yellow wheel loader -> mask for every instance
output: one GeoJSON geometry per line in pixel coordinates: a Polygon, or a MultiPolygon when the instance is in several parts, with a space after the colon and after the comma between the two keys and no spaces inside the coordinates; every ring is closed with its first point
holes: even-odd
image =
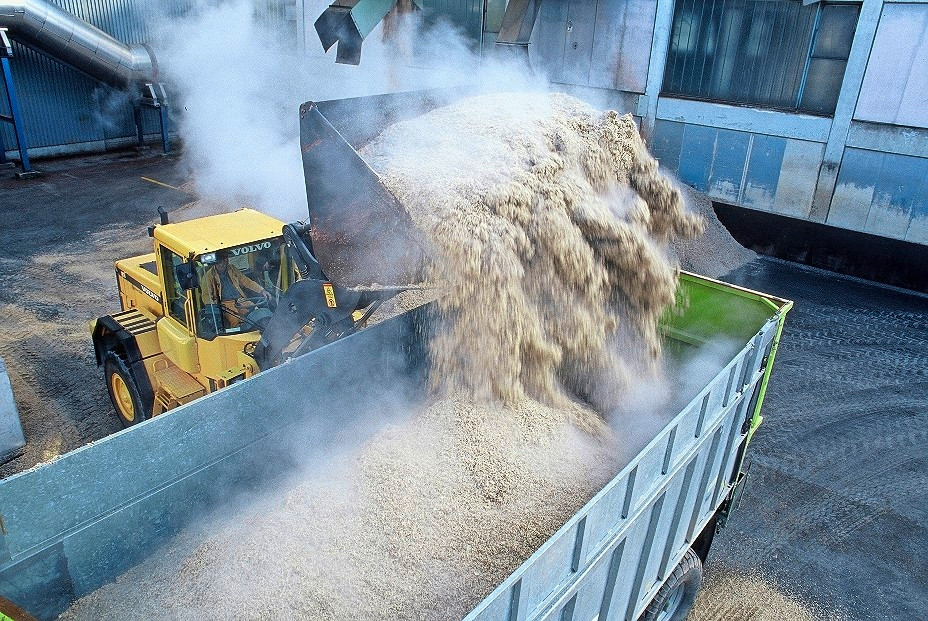
{"type": "Polygon", "coordinates": [[[111,401],[122,424],[130,426],[359,330],[380,304],[417,278],[425,255],[403,208],[351,146],[324,118],[314,102],[301,107],[301,138],[311,222],[287,224],[250,208],[171,224],[161,208],[161,224],[149,228],[154,252],[115,262],[122,311],[92,321],[90,327],[97,365],[102,366],[111,401]]]}
{"type": "Polygon", "coordinates": [[[382,299],[383,293],[365,293],[344,289],[326,280],[316,265],[306,263],[292,248],[303,243],[299,235],[299,224],[289,225],[250,208],[171,224],[163,213],[162,224],[151,229],[155,252],[115,262],[122,311],[90,322],[97,363],[103,366],[106,383],[114,408],[123,424],[129,426],[245,378],[291,357],[350,333],[360,327],[382,299]]]}

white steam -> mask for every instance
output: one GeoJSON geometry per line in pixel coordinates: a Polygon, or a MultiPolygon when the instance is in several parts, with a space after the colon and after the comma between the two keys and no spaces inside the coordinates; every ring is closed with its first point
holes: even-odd
{"type": "Polygon", "coordinates": [[[383,25],[378,26],[364,42],[360,67],[334,63],[335,48],[325,55],[311,24],[330,2],[324,0],[306,8],[306,51],[301,53],[292,31],[260,19],[255,0],[235,0],[228,2],[199,2],[179,19],[160,19],[154,43],[163,79],[174,95],[175,114],[183,144],[183,156],[198,195],[233,209],[247,204],[286,221],[307,218],[306,198],[299,144],[298,108],[303,102],[391,92],[457,86],[465,82],[490,88],[497,84],[510,89],[538,85],[539,80],[513,64],[482,61],[454,29],[443,23],[425,28],[417,13],[397,18],[388,41],[383,41],[383,25]]]}

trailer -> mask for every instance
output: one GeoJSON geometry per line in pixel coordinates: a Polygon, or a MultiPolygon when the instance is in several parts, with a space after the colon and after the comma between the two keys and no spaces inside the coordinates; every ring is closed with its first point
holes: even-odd
{"type": "MultiPolygon", "coordinates": [[[[426,341],[432,309],[425,305],[65,455],[56,460],[0,481],[0,594],[40,620],[54,618],[74,602],[146,558],[180,530],[233,498],[281,479],[292,460],[294,443],[325,448],[350,435],[374,434],[376,430],[356,415],[401,387],[407,402],[425,398],[428,368],[426,341]],[[297,395],[281,386],[306,386],[297,395]]],[[[680,296],[687,301],[683,312],[668,314],[663,325],[667,354],[682,360],[697,356],[722,338],[739,348],[635,457],[613,479],[468,615],[468,620],[601,619],[676,618],[694,595],[680,579],[681,571],[706,558],[715,531],[724,525],[745,483],[744,464],[750,439],[762,421],[761,408],[789,301],[686,273],[680,276],[680,296]]]]}

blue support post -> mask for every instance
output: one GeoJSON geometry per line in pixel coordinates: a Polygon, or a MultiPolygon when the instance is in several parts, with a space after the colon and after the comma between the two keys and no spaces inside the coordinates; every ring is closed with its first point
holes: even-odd
{"type": "Polygon", "coordinates": [[[170,150],[169,138],[168,111],[168,107],[163,104],[159,108],[163,147],[163,151],[166,155],[170,150]]]}
{"type": "Polygon", "coordinates": [[[0,61],[6,86],[7,94],[12,116],[11,120],[17,140],[18,144],[23,172],[27,173],[31,172],[31,168],[27,151],[27,144],[21,122],[21,114],[11,72],[9,60],[7,57],[2,57],[0,61]]]}
{"type": "Polygon", "coordinates": [[[12,167],[13,166],[12,162],[8,162],[5,154],[6,150],[5,145],[2,138],[2,134],[0,134],[0,168],[12,167]]]}
{"type": "Polygon", "coordinates": [[[137,146],[141,148],[144,144],[144,135],[142,123],[142,112],[140,103],[135,103],[133,106],[134,120],[137,136],[137,146]]]}
{"type": "MultiPolygon", "coordinates": [[[[13,53],[6,29],[0,29],[0,64],[6,89],[11,115],[10,117],[0,116],[0,120],[10,122],[14,129],[19,149],[22,172],[16,175],[20,178],[26,178],[39,175],[38,171],[32,170],[28,155],[28,145],[22,123],[22,117],[9,60],[13,53]]],[[[5,149],[4,145],[0,144],[0,149],[5,149]]],[[[5,153],[3,159],[5,162],[5,153]]]]}
{"type": "Polygon", "coordinates": [[[144,145],[143,117],[142,112],[143,107],[158,109],[162,138],[163,151],[166,155],[170,152],[169,129],[169,107],[167,103],[167,95],[162,84],[158,83],[151,83],[146,85],[148,92],[134,103],[134,115],[139,147],[144,145]]]}

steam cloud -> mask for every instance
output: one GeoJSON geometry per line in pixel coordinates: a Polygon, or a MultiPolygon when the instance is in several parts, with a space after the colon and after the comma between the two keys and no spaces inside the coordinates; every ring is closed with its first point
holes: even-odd
{"type": "Polygon", "coordinates": [[[469,83],[490,86],[496,84],[516,88],[543,83],[513,63],[482,61],[449,25],[440,23],[426,27],[417,13],[399,17],[388,41],[383,41],[383,24],[379,25],[364,42],[360,67],[334,63],[335,49],[324,55],[311,24],[330,2],[322,0],[305,8],[307,32],[304,53],[292,34],[261,18],[260,2],[237,0],[228,2],[197,1],[180,19],[166,19],[163,13],[152,16],[156,23],[154,42],[164,82],[173,90],[184,157],[199,196],[233,209],[246,204],[286,221],[306,219],[307,213],[304,181],[299,148],[298,108],[303,102],[420,89],[448,87],[469,83]]]}

